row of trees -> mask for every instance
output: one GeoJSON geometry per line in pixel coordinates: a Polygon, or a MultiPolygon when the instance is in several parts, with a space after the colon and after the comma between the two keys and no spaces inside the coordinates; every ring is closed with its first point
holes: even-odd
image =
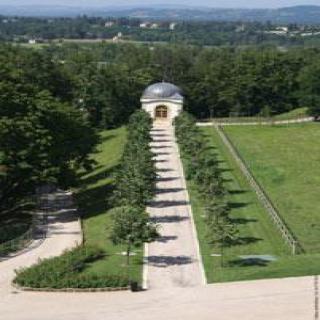
{"type": "Polygon", "coordinates": [[[115,184],[114,199],[115,209],[113,209],[113,228],[111,238],[115,244],[122,244],[126,246],[126,251],[128,271],[130,280],[130,254],[133,247],[138,246],[146,242],[152,242],[158,235],[156,224],[151,223],[148,215],[145,210],[148,201],[152,200],[155,190],[156,173],[153,159],[153,155],[150,149],[151,138],[150,133],[152,121],[148,114],[143,111],[136,111],[130,118],[127,128],[128,132],[128,137],[123,156],[119,167],[115,176],[115,184]]]}
{"type": "Polygon", "coordinates": [[[193,180],[203,200],[207,232],[207,237],[208,243],[214,246],[219,246],[221,250],[221,266],[223,266],[223,250],[224,246],[231,243],[236,239],[238,231],[230,215],[230,207],[228,201],[228,193],[224,185],[222,174],[216,155],[208,146],[197,126],[193,117],[186,113],[182,113],[175,121],[176,134],[182,156],[185,166],[187,178],[193,180]]]}
{"type": "Polygon", "coordinates": [[[151,138],[150,133],[152,126],[152,120],[148,114],[144,111],[140,110],[134,113],[130,118],[127,128],[128,132],[128,137],[120,165],[115,176],[115,187],[114,198],[116,206],[122,206],[131,205],[145,208],[148,201],[152,200],[154,194],[156,177],[155,168],[153,157],[150,147],[151,138]]]}

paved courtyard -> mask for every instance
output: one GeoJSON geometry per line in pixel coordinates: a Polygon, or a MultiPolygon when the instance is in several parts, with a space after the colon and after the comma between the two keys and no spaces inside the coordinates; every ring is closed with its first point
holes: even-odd
{"type": "Polygon", "coordinates": [[[302,278],[258,281],[202,286],[191,288],[172,288],[168,290],[153,290],[139,293],[121,292],[115,293],[71,294],[39,293],[1,293],[0,306],[0,319],[7,320],[127,320],[195,320],[235,320],[239,319],[252,320],[268,319],[273,320],[315,320],[315,305],[313,277],[302,278]]]}

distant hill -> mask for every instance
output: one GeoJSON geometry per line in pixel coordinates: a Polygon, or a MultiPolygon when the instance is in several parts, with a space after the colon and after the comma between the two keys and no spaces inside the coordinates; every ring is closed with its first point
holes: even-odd
{"type": "Polygon", "coordinates": [[[268,21],[280,23],[320,24],[320,6],[299,6],[276,9],[238,9],[204,8],[196,8],[173,6],[167,6],[163,5],[152,8],[145,7],[140,8],[92,7],[60,6],[50,6],[46,5],[34,6],[8,6],[0,5],[0,11],[2,15],[33,16],[52,16],[50,17],[66,16],[70,17],[79,15],[100,16],[129,17],[147,19],[176,20],[202,20],[233,21],[256,21],[263,22],[268,21]]]}

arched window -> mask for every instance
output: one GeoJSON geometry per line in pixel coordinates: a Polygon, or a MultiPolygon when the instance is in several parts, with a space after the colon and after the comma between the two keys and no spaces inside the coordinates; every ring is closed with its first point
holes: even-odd
{"type": "Polygon", "coordinates": [[[167,119],[168,117],[168,108],[166,106],[160,105],[162,106],[157,106],[155,110],[155,118],[158,119],[167,119]]]}

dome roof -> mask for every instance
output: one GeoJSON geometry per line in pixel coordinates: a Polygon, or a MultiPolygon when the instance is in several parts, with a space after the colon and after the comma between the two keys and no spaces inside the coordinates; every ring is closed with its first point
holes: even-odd
{"type": "Polygon", "coordinates": [[[142,98],[149,99],[156,99],[161,98],[176,99],[180,100],[183,99],[182,94],[182,90],[178,87],[170,83],[164,82],[160,82],[151,85],[147,87],[143,94],[142,98]]]}

